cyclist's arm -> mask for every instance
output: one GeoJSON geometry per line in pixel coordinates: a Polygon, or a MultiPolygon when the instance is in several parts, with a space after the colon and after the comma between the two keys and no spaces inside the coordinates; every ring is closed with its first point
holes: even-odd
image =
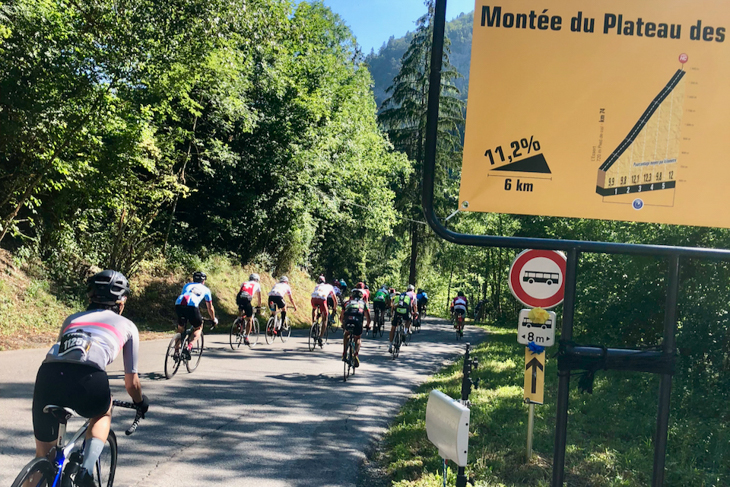
{"type": "Polygon", "coordinates": [[[125,377],[124,375],[125,388],[130,397],[136,402],[142,401],[142,395],[141,386],[138,374],[139,336],[136,326],[131,325],[128,329],[128,338],[126,342],[123,346],[122,352],[124,365],[125,377]]]}
{"type": "Polygon", "coordinates": [[[337,308],[338,300],[336,295],[333,290],[330,294],[332,296],[333,300],[333,312],[336,312],[337,308]]]}
{"type": "Polygon", "coordinates": [[[260,288],[257,292],[258,302],[257,307],[261,307],[261,293],[260,288]]]}
{"type": "Polygon", "coordinates": [[[295,311],[299,310],[298,309],[298,307],[293,298],[293,294],[290,292],[289,291],[288,296],[290,301],[294,307],[295,311]]]}
{"type": "Polygon", "coordinates": [[[215,311],[213,306],[212,301],[206,301],[206,307],[209,315],[212,320],[214,321],[216,320],[215,315],[215,311]]]}

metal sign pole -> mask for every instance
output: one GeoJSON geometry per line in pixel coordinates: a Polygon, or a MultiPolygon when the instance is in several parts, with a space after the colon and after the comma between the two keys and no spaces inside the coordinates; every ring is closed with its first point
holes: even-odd
{"type": "MultiPolygon", "coordinates": [[[[659,401],[657,421],[652,487],[660,487],[664,484],[665,465],[672,380],[672,376],[668,374],[662,374],[660,384],[659,401]]],[[[676,343],[675,337],[676,329],[676,317],[679,282],[679,271],[680,263],[678,255],[674,255],[669,260],[668,284],[664,323],[663,354],[670,356],[674,355],[676,343]]]]}
{"type": "MultiPolygon", "coordinates": [[[[554,452],[552,487],[563,487],[564,468],[567,432],[569,388],[570,382],[570,372],[560,373],[557,403],[556,428],[554,452]]],[[[579,256],[579,252],[575,249],[570,249],[567,256],[563,318],[561,340],[565,341],[572,340],[573,332],[573,322],[575,306],[577,265],[579,256]]]]}
{"type": "Polygon", "coordinates": [[[533,434],[534,424],[534,419],[535,403],[529,403],[528,424],[527,447],[527,462],[531,461],[532,455],[533,434]]]}

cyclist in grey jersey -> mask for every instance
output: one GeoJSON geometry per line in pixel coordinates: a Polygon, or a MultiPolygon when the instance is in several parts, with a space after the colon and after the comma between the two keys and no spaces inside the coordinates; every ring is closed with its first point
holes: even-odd
{"type": "Polygon", "coordinates": [[[126,374],[137,374],[139,339],[137,327],[129,320],[109,310],[92,310],[74,314],[67,318],[62,326],[57,343],[52,346],[47,355],[44,363],[58,362],[75,363],[90,365],[103,370],[116,359],[120,351],[123,351],[124,370],[126,374]],[[67,347],[62,351],[61,346],[70,341],[83,345],[67,347]],[[85,339],[89,340],[88,347],[83,346],[85,339]]]}
{"type": "Polygon", "coordinates": [[[125,374],[125,387],[139,412],[144,414],[149,406],[149,401],[142,393],[137,368],[139,338],[137,328],[132,322],[121,316],[129,290],[128,280],[120,273],[112,270],[106,270],[88,279],[88,293],[91,303],[86,312],[74,314],[65,320],[60,332],[58,342],[52,346],[38,372],[35,385],[32,410],[37,457],[47,456],[53,446],[58,433],[58,421],[51,415],[43,412],[44,407],[51,404],[73,409],[82,416],[90,419],[86,437],[81,469],[74,477],[74,485],[90,487],[95,485],[90,473],[106,442],[111,427],[111,395],[105,368],[123,351],[125,374]]]}

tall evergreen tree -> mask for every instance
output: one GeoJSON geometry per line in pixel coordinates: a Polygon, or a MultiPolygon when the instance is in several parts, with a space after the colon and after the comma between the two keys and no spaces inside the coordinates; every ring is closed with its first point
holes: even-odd
{"type": "MultiPolygon", "coordinates": [[[[415,283],[417,278],[419,250],[424,241],[426,229],[417,221],[422,219],[423,211],[420,203],[425,155],[426,131],[430,62],[433,32],[434,0],[426,0],[427,13],[417,20],[417,29],[402,59],[399,72],[386,92],[390,95],[383,104],[379,117],[380,122],[396,149],[406,154],[414,169],[404,187],[399,188],[396,206],[409,220],[405,220],[410,239],[409,283],[415,283]]],[[[459,92],[453,82],[461,76],[449,61],[449,40],[445,39],[442,67],[440,108],[438,130],[439,141],[437,158],[443,170],[440,175],[443,179],[454,162],[462,147],[461,129],[464,122],[464,103],[458,98],[459,92]]]]}

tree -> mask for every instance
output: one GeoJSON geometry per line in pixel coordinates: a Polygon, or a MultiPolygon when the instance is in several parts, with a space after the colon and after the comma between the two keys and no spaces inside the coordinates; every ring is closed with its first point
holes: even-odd
{"type": "MultiPolygon", "coordinates": [[[[423,214],[420,202],[425,154],[425,134],[427,114],[431,46],[433,33],[434,1],[426,0],[427,13],[417,20],[417,28],[401,61],[401,67],[392,85],[385,91],[391,95],[383,104],[379,118],[381,124],[396,149],[406,154],[414,169],[399,196],[396,206],[408,220],[401,226],[408,232],[410,241],[410,255],[408,277],[409,283],[415,283],[417,278],[419,249],[426,234],[424,226],[418,222],[423,214]]],[[[449,42],[445,39],[442,66],[440,107],[438,129],[438,165],[445,170],[438,172],[442,182],[446,181],[448,169],[453,167],[462,146],[461,130],[464,122],[464,104],[458,97],[459,93],[453,82],[461,75],[449,63],[449,42]]]]}

